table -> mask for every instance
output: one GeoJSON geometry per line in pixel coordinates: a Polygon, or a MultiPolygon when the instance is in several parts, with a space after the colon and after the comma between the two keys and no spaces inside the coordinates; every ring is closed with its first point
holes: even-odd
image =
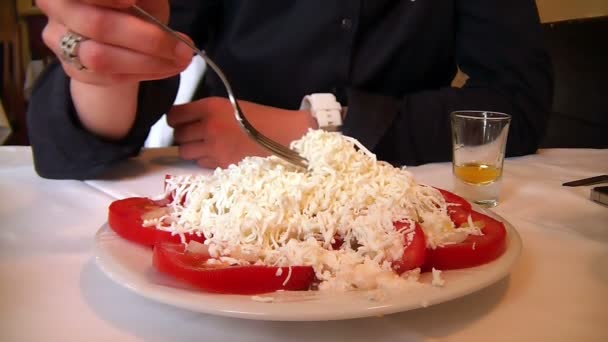
{"type": "MultiPolygon", "coordinates": [[[[93,255],[93,237],[98,228],[105,222],[107,206],[113,199],[135,195],[156,195],[160,193],[164,174],[202,172],[193,165],[178,160],[175,149],[148,149],[140,156],[121,165],[105,179],[85,182],[44,180],[38,177],[32,167],[31,150],[27,147],[0,147],[0,289],[0,341],[290,341],[479,341],[608,341],[608,208],[589,200],[589,187],[569,188],[560,185],[566,181],[608,172],[608,150],[568,149],[541,150],[537,155],[507,159],[505,166],[502,202],[495,211],[513,224],[523,239],[524,249],[510,276],[487,288],[466,297],[426,308],[382,317],[328,322],[268,322],[231,319],[189,312],[143,298],[114,283],[97,268],[93,255]]],[[[410,168],[421,182],[450,189],[452,180],[449,163],[439,163],[410,168]]]]}

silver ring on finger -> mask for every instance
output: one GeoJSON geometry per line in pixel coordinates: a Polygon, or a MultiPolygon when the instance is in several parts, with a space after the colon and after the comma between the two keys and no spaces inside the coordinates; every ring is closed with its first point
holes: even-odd
{"type": "Polygon", "coordinates": [[[83,36],[79,34],[68,30],[61,38],[60,45],[63,60],[72,65],[77,69],[81,71],[87,69],[81,62],[78,54],[81,42],[88,40],[88,38],[83,36]]]}

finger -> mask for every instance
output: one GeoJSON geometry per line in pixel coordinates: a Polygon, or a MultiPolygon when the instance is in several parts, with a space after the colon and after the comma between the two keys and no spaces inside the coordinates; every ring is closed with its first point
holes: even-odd
{"type": "Polygon", "coordinates": [[[96,74],[81,70],[76,69],[73,65],[62,61],[63,67],[67,75],[71,78],[79,81],[85,83],[102,86],[111,86],[116,84],[135,83],[145,80],[159,80],[171,77],[173,75],[161,74],[146,74],[142,75],[122,74],[96,74]]]}
{"type": "Polygon", "coordinates": [[[93,5],[108,7],[116,8],[120,8],[122,9],[130,7],[136,4],[136,0],[81,0],[82,2],[87,3],[93,5]]]}
{"type": "Polygon", "coordinates": [[[174,138],[176,143],[181,144],[204,140],[204,125],[199,121],[197,122],[189,123],[184,125],[176,126],[174,132],[174,138]]]}
{"type": "Polygon", "coordinates": [[[136,83],[145,80],[159,80],[171,77],[174,74],[142,74],[138,75],[128,74],[98,74],[85,70],[78,69],[73,65],[60,59],[63,69],[70,78],[80,81],[84,83],[102,86],[110,86],[115,84],[128,83],[136,83]]]}
{"type": "Polygon", "coordinates": [[[60,22],[71,30],[98,42],[135,51],[136,52],[168,60],[179,66],[189,65],[193,54],[190,48],[162,29],[153,24],[126,12],[87,4],[77,1],[47,1],[45,11],[49,17],[60,22]]]}
{"type": "Polygon", "coordinates": [[[159,80],[168,78],[171,75],[154,75],[156,74],[142,75],[116,74],[100,75],[90,73],[86,71],[76,69],[73,65],[65,62],[62,62],[64,70],[69,77],[84,83],[102,86],[111,86],[116,84],[133,83],[139,82],[143,79],[150,80],[159,80]]]}
{"type": "MultiPolygon", "coordinates": [[[[136,53],[130,50],[124,49],[90,40],[86,40],[79,43],[78,54],[80,62],[91,72],[101,74],[125,74],[138,75],[150,74],[157,75],[174,75],[185,69],[176,65],[170,61],[136,53]]],[[[60,42],[63,35],[67,33],[67,28],[55,21],[50,20],[44,30],[42,35],[45,43],[57,56],[62,57],[62,52],[60,46],[60,42]]]]}
{"type": "Polygon", "coordinates": [[[189,160],[196,160],[206,158],[208,158],[208,148],[207,144],[203,141],[196,141],[198,142],[187,143],[179,146],[179,155],[182,159],[189,160]]]}
{"type": "Polygon", "coordinates": [[[169,112],[167,116],[167,122],[170,127],[176,128],[179,126],[198,121],[200,121],[204,118],[204,114],[202,106],[203,102],[201,101],[197,101],[197,105],[195,109],[194,103],[189,103],[178,105],[173,106],[169,112]]]}

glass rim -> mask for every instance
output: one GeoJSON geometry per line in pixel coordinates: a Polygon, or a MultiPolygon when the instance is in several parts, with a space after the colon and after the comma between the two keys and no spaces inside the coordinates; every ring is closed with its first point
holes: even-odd
{"type": "Polygon", "coordinates": [[[459,110],[449,113],[453,117],[458,117],[468,119],[474,119],[495,120],[506,120],[511,119],[511,115],[501,112],[494,111],[472,110],[459,110]]]}

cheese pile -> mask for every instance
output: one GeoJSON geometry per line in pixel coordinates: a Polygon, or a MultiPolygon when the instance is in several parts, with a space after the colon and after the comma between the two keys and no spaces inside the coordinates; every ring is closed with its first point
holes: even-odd
{"type": "Polygon", "coordinates": [[[392,262],[402,257],[404,248],[413,237],[414,221],[421,222],[429,248],[462,241],[468,233],[479,234],[479,229],[475,227],[456,229],[448,216],[445,200],[436,189],[415,183],[412,173],[376,159],[375,155],[354,139],[334,132],[311,130],[301,139],[292,143],[292,147],[310,162],[308,170],[302,170],[276,157],[247,157],[237,165],[215,170],[212,175],[174,176],[167,180],[167,194],[171,193],[174,199],[167,214],[157,219],[147,220],[144,224],[182,235],[187,232],[205,235],[211,256],[210,263],[249,264],[280,266],[312,265],[320,282],[319,289],[366,289],[401,286],[405,279],[392,271],[392,262]],[[392,224],[397,221],[410,223],[412,228],[397,232],[392,224]],[[338,249],[332,248],[337,238],[344,242],[338,249]]]}

